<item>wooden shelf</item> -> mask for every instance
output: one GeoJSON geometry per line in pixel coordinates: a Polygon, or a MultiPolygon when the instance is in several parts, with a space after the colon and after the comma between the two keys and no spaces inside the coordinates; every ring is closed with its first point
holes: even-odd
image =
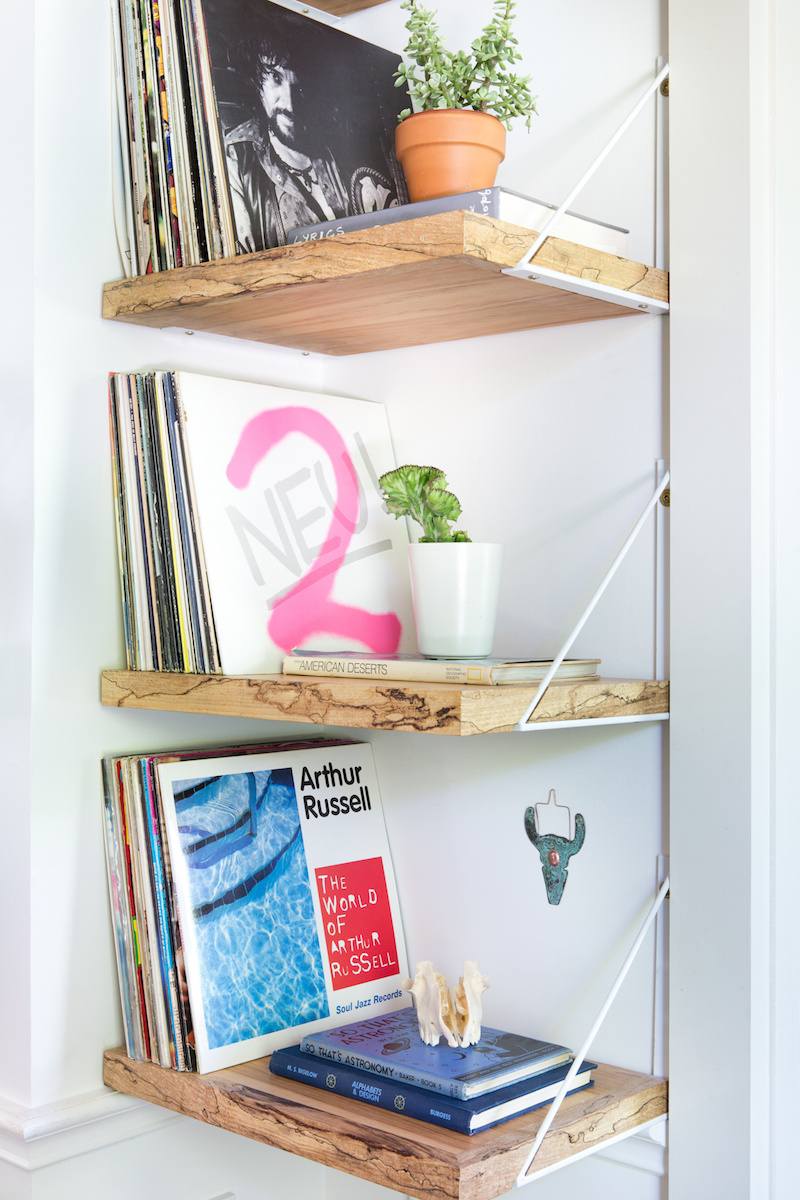
{"type": "Polygon", "coordinates": [[[629,307],[631,296],[665,303],[669,297],[666,272],[555,238],[548,238],[532,260],[531,275],[541,268],[571,281],[588,281],[615,290],[627,303],[614,303],[614,291],[600,298],[548,284],[502,273],[519,262],[538,234],[472,212],[451,212],[224,260],[107,283],[104,288],[103,317],[153,327],[179,327],[335,355],[343,355],[632,315],[639,309],[629,307]]]}
{"type": "MultiPolygon", "coordinates": [[[[545,1107],[470,1137],[272,1075],[266,1058],[202,1076],[129,1060],[120,1049],[105,1053],[104,1082],[116,1090],[423,1200],[492,1200],[511,1189],[547,1111],[545,1107]]],[[[667,1110],[667,1080],[601,1064],[595,1074],[595,1086],[566,1099],[534,1160],[538,1171],[580,1154],[602,1148],[603,1143],[664,1115],[667,1110]]]]}
{"type": "MultiPolygon", "coordinates": [[[[248,677],[109,670],[102,672],[101,699],[108,706],[254,718],[354,728],[413,731],[460,736],[511,731],[524,714],[535,693],[535,687],[500,686],[488,687],[443,684],[355,681],[347,679],[269,675],[248,677]]],[[[669,686],[667,681],[604,679],[590,682],[552,682],[533,714],[532,725],[565,727],[576,722],[603,723],[664,718],[668,712],[669,686]]]]}
{"type": "Polygon", "coordinates": [[[336,16],[342,16],[384,3],[386,0],[314,0],[309,6],[336,16]]]}

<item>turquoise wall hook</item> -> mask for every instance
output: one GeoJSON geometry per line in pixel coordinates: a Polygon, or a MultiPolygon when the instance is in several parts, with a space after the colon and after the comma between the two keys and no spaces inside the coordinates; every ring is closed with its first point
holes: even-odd
{"type": "MultiPolygon", "coordinates": [[[[585,822],[582,814],[576,813],[574,837],[568,838],[555,834],[539,834],[537,824],[536,806],[529,806],[525,812],[524,823],[527,836],[539,852],[548,900],[551,905],[558,905],[561,899],[567,878],[567,868],[570,858],[581,849],[585,838],[585,822]]],[[[551,789],[548,800],[555,805],[555,791],[551,789]]]]}

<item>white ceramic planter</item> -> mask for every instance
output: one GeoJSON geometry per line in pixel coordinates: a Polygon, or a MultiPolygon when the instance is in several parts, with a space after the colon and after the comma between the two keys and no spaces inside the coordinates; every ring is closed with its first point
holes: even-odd
{"type": "Polygon", "coordinates": [[[503,545],[466,542],[458,543],[417,543],[409,546],[411,580],[418,649],[421,654],[434,657],[467,658],[489,656],[493,645],[503,557],[503,545]]]}

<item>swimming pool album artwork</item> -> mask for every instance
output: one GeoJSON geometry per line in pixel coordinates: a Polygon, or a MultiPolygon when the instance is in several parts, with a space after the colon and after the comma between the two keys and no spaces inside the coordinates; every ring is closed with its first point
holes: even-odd
{"type": "Polygon", "coordinates": [[[303,1036],[368,1014],[392,1011],[407,1002],[401,986],[408,969],[400,913],[371,747],[364,743],[341,743],[270,753],[161,762],[156,769],[179,917],[198,1071],[202,1073],[260,1057],[303,1036]]]}

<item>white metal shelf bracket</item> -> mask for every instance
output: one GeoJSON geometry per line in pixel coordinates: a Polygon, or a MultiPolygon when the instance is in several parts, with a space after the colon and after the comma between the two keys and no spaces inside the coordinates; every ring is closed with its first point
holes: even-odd
{"type": "Polygon", "coordinates": [[[657,313],[666,313],[669,307],[667,303],[636,295],[617,288],[612,288],[543,268],[530,269],[531,261],[560,219],[650,99],[669,75],[669,64],[666,63],[629,114],[590,165],[555,212],[549,218],[527,252],[513,268],[505,268],[501,273],[614,302],[634,309],[657,313]]]}
{"type": "Polygon", "coordinates": [[[658,315],[664,315],[670,310],[668,302],[582,278],[538,266],[533,267],[528,266],[502,269],[503,274],[576,294],[588,296],[637,311],[658,315]]]}
{"type": "Polygon", "coordinates": [[[669,470],[665,470],[654,492],[586,607],[542,679],[532,701],[515,727],[515,731],[528,732],[536,729],[536,723],[530,723],[530,718],[586,621],[596,605],[644,524],[649,514],[656,504],[668,485],[670,477],[669,470]]]}
{"type": "Polygon", "coordinates": [[[551,1167],[528,1173],[538,1151],[548,1133],[575,1076],[587,1055],[592,1043],[616,996],[642,944],[649,929],[669,892],[670,881],[668,875],[664,880],[657,894],[618,974],[604,1002],[571,1067],[549,1109],[515,1182],[516,1188],[532,1182],[560,1166],[570,1164],[579,1158],[600,1151],[616,1142],[643,1130],[664,1118],[660,1117],[636,1126],[600,1143],[595,1147],[564,1159],[551,1167]]]}

